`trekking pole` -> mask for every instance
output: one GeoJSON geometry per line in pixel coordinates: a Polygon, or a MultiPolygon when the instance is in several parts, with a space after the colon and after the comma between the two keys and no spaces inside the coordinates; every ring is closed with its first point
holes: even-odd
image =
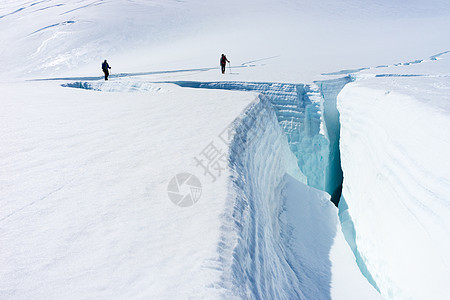
{"type": "Polygon", "coordinates": [[[231,63],[229,62],[228,61],[230,74],[232,74],[231,67],[231,63]]]}

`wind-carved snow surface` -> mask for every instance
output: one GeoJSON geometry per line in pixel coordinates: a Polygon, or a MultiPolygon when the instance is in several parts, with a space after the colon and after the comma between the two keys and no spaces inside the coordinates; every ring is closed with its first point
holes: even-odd
{"type": "MultiPolygon", "coordinates": [[[[282,195],[285,182],[284,177],[287,172],[301,180],[306,179],[292,167],[296,165],[296,158],[289,149],[287,140],[278,124],[274,111],[267,99],[261,97],[259,102],[250,109],[242,119],[241,123],[237,125],[236,132],[230,151],[230,162],[233,173],[232,178],[234,192],[236,197],[232,211],[226,219],[234,221],[234,226],[238,228],[237,233],[237,245],[233,250],[232,261],[227,262],[230,266],[229,282],[238,287],[235,295],[248,299],[279,299],[300,298],[302,288],[290,261],[287,258],[283,244],[285,238],[282,234],[281,230],[283,226],[279,217],[283,210],[282,195]]],[[[230,245],[230,241],[224,234],[224,245],[230,245]]]]}

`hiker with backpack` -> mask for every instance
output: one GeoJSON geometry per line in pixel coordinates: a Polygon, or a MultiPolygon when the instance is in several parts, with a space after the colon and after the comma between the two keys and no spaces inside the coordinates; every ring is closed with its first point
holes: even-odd
{"type": "Polygon", "coordinates": [[[111,69],[111,68],[107,62],[106,58],[102,64],[102,69],[105,75],[105,80],[108,80],[109,73],[109,69],[111,69]]]}
{"type": "Polygon", "coordinates": [[[225,72],[226,66],[227,61],[229,64],[230,62],[225,55],[226,54],[222,54],[220,59],[220,63],[222,74],[226,73],[225,72]]]}

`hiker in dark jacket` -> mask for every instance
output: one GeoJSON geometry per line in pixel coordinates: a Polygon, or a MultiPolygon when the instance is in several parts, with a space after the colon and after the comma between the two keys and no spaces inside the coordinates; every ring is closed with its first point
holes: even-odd
{"type": "Polygon", "coordinates": [[[225,55],[226,54],[223,54],[221,55],[220,64],[222,72],[223,75],[225,72],[226,65],[227,61],[229,64],[230,62],[225,55]]]}
{"type": "Polygon", "coordinates": [[[111,68],[107,62],[106,58],[105,60],[102,64],[102,69],[105,75],[105,80],[108,80],[109,73],[109,69],[111,69],[111,68]]]}

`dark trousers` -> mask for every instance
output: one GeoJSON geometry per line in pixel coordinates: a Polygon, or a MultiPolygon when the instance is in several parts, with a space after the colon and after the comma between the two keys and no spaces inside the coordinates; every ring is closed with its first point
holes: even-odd
{"type": "Polygon", "coordinates": [[[105,75],[105,80],[108,80],[109,72],[107,69],[102,71],[104,72],[105,75]]]}
{"type": "Polygon", "coordinates": [[[226,65],[227,64],[221,64],[221,69],[223,75],[225,73],[226,65]]]}

